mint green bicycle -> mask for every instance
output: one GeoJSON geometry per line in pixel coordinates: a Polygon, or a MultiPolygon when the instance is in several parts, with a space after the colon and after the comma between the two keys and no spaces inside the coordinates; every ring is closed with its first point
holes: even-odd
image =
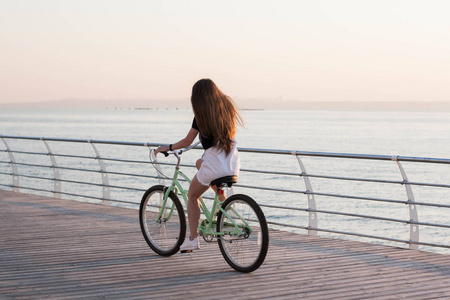
{"type": "MultiPolygon", "coordinates": [[[[258,204],[253,199],[246,195],[238,194],[230,196],[222,203],[219,199],[219,195],[224,193],[224,187],[230,187],[237,182],[236,176],[227,176],[216,179],[210,183],[218,188],[210,211],[202,198],[199,199],[200,209],[204,216],[198,227],[199,234],[207,242],[217,241],[221,252],[227,263],[236,270],[242,272],[252,272],[261,266],[267,254],[269,242],[269,233],[267,223],[263,212],[258,204]]],[[[163,155],[173,154],[178,160],[170,186],[156,185],[148,189],[143,196],[140,206],[140,226],[145,239],[152,250],[161,256],[169,256],[179,252],[180,245],[184,242],[186,231],[186,218],[183,206],[178,197],[181,193],[186,205],[188,200],[188,190],[184,189],[178,180],[180,176],[190,184],[190,179],[180,171],[181,154],[195,147],[198,143],[185,149],[167,152],[163,155]]],[[[158,171],[160,175],[164,176],[156,165],[153,150],[151,150],[150,161],[158,171]]]]}

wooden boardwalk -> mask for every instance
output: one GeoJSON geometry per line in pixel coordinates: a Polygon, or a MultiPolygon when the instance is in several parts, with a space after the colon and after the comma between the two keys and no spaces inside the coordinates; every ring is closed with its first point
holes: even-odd
{"type": "Polygon", "coordinates": [[[161,257],[152,252],[141,235],[136,210],[104,206],[5,191],[0,191],[0,299],[158,299],[227,299],[261,299],[265,298],[288,299],[388,299],[404,298],[417,299],[450,299],[450,256],[365,243],[302,235],[275,231],[271,232],[269,254],[261,268],[250,274],[238,273],[231,269],[221,256],[217,244],[202,242],[202,249],[190,254],[178,254],[171,257],[161,257]]]}

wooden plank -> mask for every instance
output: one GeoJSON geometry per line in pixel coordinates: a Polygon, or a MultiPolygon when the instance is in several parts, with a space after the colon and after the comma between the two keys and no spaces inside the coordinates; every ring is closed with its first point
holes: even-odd
{"type": "Polygon", "coordinates": [[[164,299],[211,298],[262,299],[266,298],[289,299],[328,299],[411,298],[415,299],[446,298],[450,296],[450,260],[448,255],[418,251],[338,239],[302,235],[272,230],[269,253],[263,266],[251,274],[237,273],[229,267],[221,256],[217,243],[202,243],[202,249],[190,254],[177,254],[171,257],[161,257],[152,252],[141,235],[136,210],[71,201],[4,191],[0,191],[0,298],[5,297],[16,299],[75,299],[79,298],[144,299],[163,297],[164,299]]]}

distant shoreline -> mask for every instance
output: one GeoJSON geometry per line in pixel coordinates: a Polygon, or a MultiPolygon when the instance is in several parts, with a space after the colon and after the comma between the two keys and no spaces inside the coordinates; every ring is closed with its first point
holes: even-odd
{"type": "MultiPolygon", "coordinates": [[[[325,102],[299,101],[275,101],[263,100],[257,103],[250,103],[244,100],[240,101],[236,101],[239,108],[244,111],[284,110],[357,110],[406,111],[450,111],[450,102],[373,102],[329,101],[325,102]]],[[[0,103],[0,108],[66,108],[102,109],[115,110],[125,109],[138,110],[180,110],[191,109],[189,105],[189,101],[184,101],[166,100],[162,101],[140,100],[113,100],[109,101],[103,100],[62,100],[60,101],[54,101],[27,103],[0,103]]]]}
{"type": "Polygon", "coordinates": [[[296,109],[313,110],[372,110],[401,111],[403,110],[408,111],[413,110],[428,111],[432,111],[441,110],[450,111],[450,102],[381,102],[333,102],[303,102],[297,103],[295,107],[296,109]]]}

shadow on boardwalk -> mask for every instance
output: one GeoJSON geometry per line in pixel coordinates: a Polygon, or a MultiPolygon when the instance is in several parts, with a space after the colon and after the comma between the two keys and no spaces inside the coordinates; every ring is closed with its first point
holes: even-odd
{"type": "Polygon", "coordinates": [[[450,298],[450,256],[344,240],[308,236],[271,230],[269,254],[261,268],[250,274],[238,273],[231,269],[222,257],[216,243],[202,243],[202,249],[190,254],[178,254],[171,257],[161,257],[152,252],[141,235],[136,210],[104,206],[5,191],[0,191],[0,299],[89,298],[125,299],[140,298],[189,299],[194,298],[223,299],[232,297],[238,299],[286,298],[299,299],[362,299],[373,298],[388,299],[409,297],[413,299],[450,298]]]}

